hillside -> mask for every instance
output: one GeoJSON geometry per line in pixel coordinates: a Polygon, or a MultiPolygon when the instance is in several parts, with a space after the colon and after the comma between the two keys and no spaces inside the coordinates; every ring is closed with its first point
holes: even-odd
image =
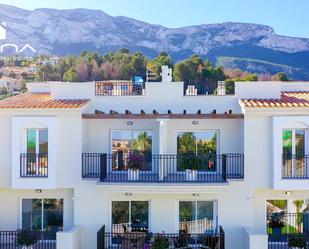
{"type": "MultiPolygon", "coordinates": [[[[9,43],[14,43],[20,48],[29,43],[38,53],[43,54],[65,55],[69,53],[77,54],[84,50],[97,51],[104,53],[117,50],[122,47],[128,48],[132,51],[139,51],[151,58],[155,57],[160,51],[165,51],[171,55],[174,61],[178,61],[197,53],[204,58],[208,57],[214,62],[222,63],[221,57],[231,57],[230,62],[225,64],[226,67],[237,65],[244,70],[255,72],[273,73],[284,70],[290,78],[297,79],[309,80],[309,39],[281,36],[276,34],[271,27],[263,25],[243,23],[234,23],[208,24],[170,29],[162,26],[151,24],[125,17],[113,17],[99,10],[78,9],[68,10],[46,9],[38,9],[31,11],[7,5],[0,4],[0,22],[5,22],[6,40],[0,40],[0,44],[9,43]]],[[[12,49],[4,48],[3,54],[12,54],[12,49]]],[[[23,54],[33,55],[30,49],[24,49],[23,54]]]]}

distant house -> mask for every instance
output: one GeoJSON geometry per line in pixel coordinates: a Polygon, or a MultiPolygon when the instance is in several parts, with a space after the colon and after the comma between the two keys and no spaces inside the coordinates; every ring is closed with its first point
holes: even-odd
{"type": "Polygon", "coordinates": [[[0,23],[0,40],[5,40],[6,38],[6,27],[5,29],[6,25],[5,23],[0,23]]]}

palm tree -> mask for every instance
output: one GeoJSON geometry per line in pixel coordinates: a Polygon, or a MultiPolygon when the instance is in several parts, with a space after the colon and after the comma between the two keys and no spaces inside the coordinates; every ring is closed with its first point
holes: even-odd
{"type": "Polygon", "coordinates": [[[140,133],[139,133],[136,139],[133,139],[133,150],[139,152],[151,152],[152,148],[152,139],[151,135],[150,135],[145,131],[140,133]]]}

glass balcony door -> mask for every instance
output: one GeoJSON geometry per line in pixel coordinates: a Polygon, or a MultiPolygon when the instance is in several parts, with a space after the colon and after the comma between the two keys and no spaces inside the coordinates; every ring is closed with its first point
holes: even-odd
{"type": "Polygon", "coordinates": [[[112,171],[126,171],[131,168],[134,169],[138,169],[142,171],[151,171],[152,167],[152,131],[142,130],[123,130],[119,131],[111,131],[112,143],[112,171]]]}
{"type": "Polygon", "coordinates": [[[179,201],[179,230],[189,234],[197,234],[201,233],[203,234],[208,233],[212,233],[216,231],[216,226],[217,222],[215,216],[215,201],[179,201]]]}
{"type": "Polygon", "coordinates": [[[282,137],[282,147],[283,175],[291,177],[301,177],[307,175],[307,167],[305,157],[305,142],[306,130],[302,129],[284,129],[282,137]]]}
{"type": "Polygon", "coordinates": [[[28,129],[27,132],[26,148],[27,156],[26,155],[27,163],[27,175],[29,176],[34,175],[32,176],[41,175],[45,175],[47,171],[48,161],[47,154],[48,156],[48,130],[46,129],[28,129]]]}
{"type": "Polygon", "coordinates": [[[204,131],[198,131],[190,132],[192,131],[177,132],[177,171],[184,171],[187,169],[195,169],[201,172],[212,172],[216,171],[217,165],[217,153],[218,149],[217,142],[218,135],[216,130],[206,130],[204,131]]]}
{"type": "Polygon", "coordinates": [[[149,205],[148,201],[112,201],[112,227],[111,232],[116,233],[139,232],[147,232],[149,227],[149,205]]]}
{"type": "Polygon", "coordinates": [[[46,231],[55,232],[63,230],[63,199],[22,199],[22,229],[28,230],[39,231],[46,231]]]}

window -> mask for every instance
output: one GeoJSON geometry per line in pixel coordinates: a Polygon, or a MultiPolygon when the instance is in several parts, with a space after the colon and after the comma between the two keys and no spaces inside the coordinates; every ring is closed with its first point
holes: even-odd
{"type": "Polygon", "coordinates": [[[63,199],[22,199],[22,229],[30,230],[43,231],[48,231],[55,232],[63,230],[63,199]]]}
{"type": "Polygon", "coordinates": [[[178,132],[177,135],[177,153],[180,154],[186,153],[203,154],[216,154],[217,152],[217,131],[200,131],[196,132],[178,132]]]}
{"type": "Polygon", "coordinates": [[[112,131],[112,142],[113,164],[113,170],[127,170],[131,154],[137,154],[141,156],[143,160],[141,168],[143,170],[151,170],[152,141],[152,131],[140,130],[125,130],[121,131],[112,131]]]}
{"type": "Polygon", "coordinates": [[[26,154],[22,154],[20,160],[21,166],[20,164],[20,169],[21,177],[48,177],[48,129],[26,129],[26,154]]]}
{"type": "Polygon", "coordinates": [[[177,171],[183,171],[187,169],[197,169],[201,171],[212,171],[216,170],[216,163],[217,145],[217,131],[200,131],[196,132],[177,132],[177,171]]]}
{"type": "Polygon", "coordinates": [[[288,176],[293,177],[298,177],[305,176],[306,172],[305,157],[305,133],[306,133],[304,129],[284,129],[282,135],[282,144],[283,176],[286,177],[288,176]]]}
{"type": "Polygon", "coordinates": [[[28,129],[27,132],[27,153],[30,154],[47,154],[48,152],[48,130],[46,129],[28,129]]]}
{"type": "Polygon", "coordinates": [[[202,233],[213,232],[216,228],[214,220],[214,201],[179,201],[179,229],[186,232],[190,234],[198,233],[202,233]]]}
{"type": "Polygon", "coordinates": [[[112,232],[119,233],[124,233],[128,231],[143,231],[147,232],[148,230],[149,222],[148,224],[149,218],[149,205],[148,201],[112,201],[112,232]]]}

